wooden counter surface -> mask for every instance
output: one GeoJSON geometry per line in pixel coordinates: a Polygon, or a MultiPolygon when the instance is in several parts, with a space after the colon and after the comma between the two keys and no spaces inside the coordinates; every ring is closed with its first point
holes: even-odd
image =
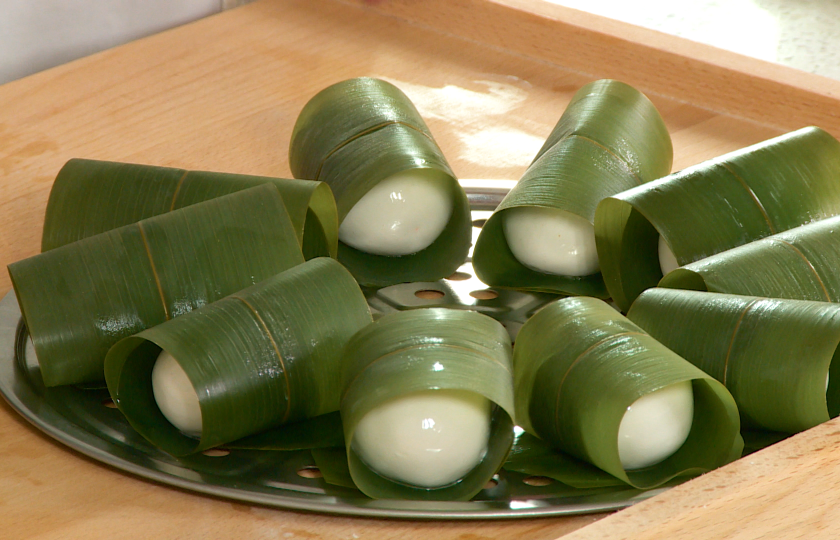
{"type": "MultiPolygon", "coordinates": [[[[386,0],[350,1],[264,0],[23,79],[0,87],[0,261],[3,265],[37,253],[45,206],[52,180],[67,159],[78,157],[275,176],[290,176],[286,152],[293,123],[303,104],[320,89],[351,76],[377,76],[397,84],[415,102],[460,178],[518,179],[578,87],[593,79],[609,77],[623,80],[648,93],[662,113],[675,141],[675,170],[808,124],[817,124],[840,136],[840,83],[534,0],[386,0]]],[[[833,421],[617,514],[513,521],[429,522],[343,518],[263,508],[185,492],[128,475],[84,457],[39,433],[4,403],[0,407],[0,537],[12,539],[107,538],[314,538],[359,539],[422,538],[473,540],[502,538],[553,539],[578,529],[573,538],[833,538],[835,508],[840,507],[840,425],[833,421]]],[[[8,275],[0,274],[0,293],[10,289],[8,275]]]]}

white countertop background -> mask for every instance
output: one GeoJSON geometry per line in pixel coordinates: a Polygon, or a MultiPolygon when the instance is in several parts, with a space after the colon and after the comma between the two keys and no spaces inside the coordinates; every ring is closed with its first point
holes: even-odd
{"type": "Polygon", "coordinates": [[[229,0],[0,0],[0,84],[136,39],[216,13],[227,7],[234,7],[238,2],[229,0]]]}
{"type": "Polygon", "coordinates": [[[656,30],[752,57],[778,63],[835,79],[840,79],[840,0],[637,0],[545,0],[550,2],[656,30]]]}

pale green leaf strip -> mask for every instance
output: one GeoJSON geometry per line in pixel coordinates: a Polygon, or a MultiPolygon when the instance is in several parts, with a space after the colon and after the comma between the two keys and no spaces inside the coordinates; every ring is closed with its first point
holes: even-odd
{"type": "Polygon", "coordinates": [[[840,413],[837,406],[840,401],[840,384],[830,378],[830,372],[840,373],[840,364],[834,361],[840,341],[840,306],[832,303],[744,296],[691,291],[654,288],[642,293],[627,315],[665,345],[725,384],[735,399],[747,427],[790,433],[808,429],[840,413]]]}

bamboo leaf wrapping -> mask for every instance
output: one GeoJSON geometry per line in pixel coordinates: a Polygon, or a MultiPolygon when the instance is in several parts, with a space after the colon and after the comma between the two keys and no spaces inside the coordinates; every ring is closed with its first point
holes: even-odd
{"type": "Polygon", "coordinates": [[[508,246],[503,227],[506,209],[533,206],[563,210],[594,223],[596,206],[601,199],[668,174],[672,163],[673,153],[670,137],[659,113],[644,95],[624,83],[610,80],[599,80],[582,87],[575,95],[537,156],[517,184],[505,198],[483,227],[475,248],[473,263],[479,279],[493,286],[607,298],[608,293],[600,273],[580,277],[546,274],[525,266],[516,259],[508,246]]]}
{"type": "MultiPolygon", "coordinates": [[[[226,448],[269,450],[283,451],[338,447],[343,448],[344,444],[343,429],[339,411],[329,413],[301,421],[285,424],[280,427],[253,435],[225,444],[226,448]]],[[[346,456],[341,458],[346,462],[346,456]]]]}
{"type": "Polygon", "coordinates": [[[507,331],[495,320],[475,312],[440,308],[430,308],[399,312],[380,318],[354,336],[346,348],[347,361],[343,368],[341,409],[349,467],[355,483],[364,493],[374,498],[392,498],[434,500],[467,500],[476,494],[502,465],[511,447],[513,436],[513,393],[510,361],[511,347],[507,331]],[[495,404],[487,453],[482,461],[460,481],[448,486],[430,489],[410,486],[383,477],[368,467],[355,453],[352,443],[357,425],[368,412],[388,401],[411,393],[434,389],[453,389],[470,391],[482,395],[495,404]]]}
{"type": "Polygon", "coordinates": [[[109,348],[120,339],[202,306],[303,262],[301,251],[278,190],[272,185],[264,185],[144,220],[69,244],[9,265],[9,273],[35,348],[45,385],[52,386],[103,379],[103,361],[109,348]]]}
{"type": "Polygon", "coordinates": [[[532,475],[544,476],[552,478],[569,486],[580,489],[589,489],[624,485],[624,482],[585,461],[578,459],[553,448],[543,440],[527,432],[523,432],[516,436],[511,452],[504,466],[505,469],[532,475]]]}
{"type": "Polygon", "coordinates": [[[319,256],[336,256],[338,237],[338,222],[334,198],[325,183],[235,174],[186,170],[164,167],[83,159],[71,159],[60,170],[52,187],[47,207],[42,242],[42,251],[47,251],[78,240],[170,211],[266,183],[273,183],[280,192],[297,237],[307,259],[319,256]]]}
{"type": "Polygon", "coordinates": [[[641,181],[646,182],[670,173],[673,152],[671,139],[663,120],[649,100],[635,88],[620,81],[605,79],[586,84],[575,94],[558,122],[533,161],[537,161],[543,154],[558,142],[572,135],[581,136],[596,142],[616,154],[641,181]],[[644,159],[660,155],[664,159],[644,159]],[[612,115],[606,122],[606,110],[612,115]]]}
{"type": "Polygon", "coordinates": [[[342,447],[326,447],[324,448],[313,448],[311,451],[312,457],[317,467],[323,476],[324,481],[330,484],[348,488],[358,489],[354,482],[349,469],[346,457],[346,450],[342,447]]]}
{"type": "Polygon", "coordinates": [[[840,342],[840,306],[831,303],[772,299],[668,289],[654,288],[641,293],[627,316],[666,346],[727,386],[738,405],[744,425],[789,433],[803,431],[840,414],[840,362],[833,362],[840,342]],[[829,371],[837,373],[832,381],[829,371]]]}
{"type": "Polygon", "coordinates": [[[423,170],[431,176],[445,181],[454,204],[453,212],[445,229],[432,244],[419,252],[402,256],[384,256],[363,252],[339,242],[338,258],[354,275],[363,286],[382,286],[411,281],[433,281],[450,275],[466,258],[471,238],[471,217],[466,195],[428,129],[407,96],[391,84],[377,79],[361,78],[340,82],[320,92],[307,103],[297,119],[290,142],[290,166],[295,177],[315,179],[328,183],[335,195],[340,223],[350,210],[371,188],[394,174],[410,170],[423,170]]]}
{"type": "Polygon", "coordinates": [[[672,352],[603,302],[593,298],[573,297],[556,301],[537,312],[523,327],[518,336],[514,353],[516,412],[517,423],[562,451],[589,462],[637,488],[652,488],[676,476],[696,474],[716,468],[739,456],[743,442],[738,435],[740,425],[736,403],[723,385],[672,352]],[[688,439],[676,453],[659,463],[643,469],[624,471],[618,453],[618,428],[627,408],[642,396],[659,389],[682,381],[691,381],[694,393],[695,414],[688,439]]]}
{"type": "Polygon", "coordinates": [[[413,104],[402,91],[392,84],[375,78],[361,77],[340,82],[324,89],[310,99],[302,110],[294,127],[290,142],[289,155],[290,168],[295,178],[317,178],[323,165],[331,154],[351,141],[389,125],[401,125],[415,130],[431,139],[431,132],[413,104]]]}
{"type": "Polygon", "coordinates": [[[808,127],[708,161],[605,199],[598,207],[595,218],[597,247],[603,275],[612,298],[623,311],[627,310],[635,297],[644,289],[655,286],[662,276],[658,256],[658,240],[661,233],[682,266],[749,242],[840,213],[840,183],[836,182],[836,172],[840,166],[840,141],[817,127],[808,127]]]}
{"type": "Polygon", "coordinates": [[[668,273],[659,283],[659,287],[697,290],[751,296],[834,302],[840,301],[840,275],[835,271],[840,265],[840,217],[833,217],[805,225],[716,254],[668,273]]]}
{"type": "Polygon", "coordinates": [[[284,423],[325,414],[339,409],[340,375],[344,347],[355,332],[372,321],[362,292],[348,271],[333,259],[317,258],[295,267],[198,310],[119,341],[108,353],[105,364],[106,379],[112,398],[135,429],[154,444],[173,455],[186,455],[268,429],[284,423]],[[184,435],[165,419],[155,403],[151,388],[151,371],[161,350],[168,351],[187,374],[199,397],[203,426],[201,440],[184,435]]]}

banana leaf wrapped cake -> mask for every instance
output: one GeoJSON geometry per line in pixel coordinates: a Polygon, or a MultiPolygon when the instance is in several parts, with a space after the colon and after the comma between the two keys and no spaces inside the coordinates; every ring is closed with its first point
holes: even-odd
{"type": "Polygon", "coordinates": [[[516,418],[518,424],[560,450],[589,463],[638,488],[652,488],[676,476],[696,474],[711,470],[740,457],[743,444],[737,407],[732,397],[723,385],[667,348],[601,300],[585,297],[572,297],[556,301],[540,310],[524,325],[517,338],[514,359],[516,418]]]}
{"type": "Polygon", "coordinates": [[[513,396],[510,337],[500,323],[476,312],[441,308],[430,308],[399,312],[382,317],[356,334],[348,344],[342,374],[341,416],[343,421],[349,470],[355,485],[370,497],[430,500],[467,500],[479,492],[503,464],[513,441],[513,396]]]}
{"type": "Polygon", "coordinates": [[[335,195],[340,223],[338,257],[362,285],[381,286],[413,281],[433,281],[452,274],[463,262],[470,246],[471,216],[466,196],[429,129],[407,96],[392,84],[374,78],[358,78],[337,83],[319,92],[303,108],[294,126],[289,149],[290,166],[294,177],[324,181],[331,187],[335,195]]]}
{"type": "Polygon", "coordinates": [[[112,345],[121,339],[203,306],[303,262],[301,249],[279,192],[275,186],[267,184],[150,218],[66,245],[9,265],[9,271],[24,319],[31,335],[45,384],[51,386],[102,380],[105,354],[112,345]]]}
{"type": "Polygon", "coordinates": [[[680,171],[654,182],[608,197],[599,204],[595,216],[597,246],[605,282],[612,298],[623,312],[642,291],[653,286],[669,271],[759,239],[836,215],[840,212],[840,185],[837,181],[837,172],[840,168],[840,142],[821,128],[808,127],[760,143],[680,171]]]}
{"type": "Polygon", "coordinates": [[[627,314],[629,318],[666,346],[724,384],[732,393],[746,427],[791,433],[811,428],[840,414],[840,362],[836,361],[840,339],[840,306],[835,303],[765,298],[671,289],[654,288],[641,293],[627,314]]]}
{"type": "Polygon", "coordinates": [[[110,349],[104,365],[110,395],[134,428],[155,445],[174,455],[186,455],[297,420],[319,416],[338,410],[344,348],[350,337],[372,321],[365,299],[349,272],[332,258],[316,258],[190,313],[121,340],[110,349]]]}
{"type": "Polygon", "coordinates": [[[93,235],[200,202],[266,183],[272,183],[279,191],[306,259],[321,256],[336,256],[338,225],[334,198],[328,186],[321,182],[306,181],[226,173],[187,170],[147,165],[71,158],[60,170],[51,189],[46,211],[41,251],[46,251],[93,235]]]}
{"type": "Polygon", "coordinates": [[[654,106],[641,92],[619,81],[601,80],[583,86],[575,95],[544,145],[522,177],[484,225],[476,243],[473,262],[478,278],[492,286],[606,298],[608,294],[601,275],[593,225],[596,207],[601,199],[670,173],[673,156],[671,140],[663,120],[654,106]]]}

